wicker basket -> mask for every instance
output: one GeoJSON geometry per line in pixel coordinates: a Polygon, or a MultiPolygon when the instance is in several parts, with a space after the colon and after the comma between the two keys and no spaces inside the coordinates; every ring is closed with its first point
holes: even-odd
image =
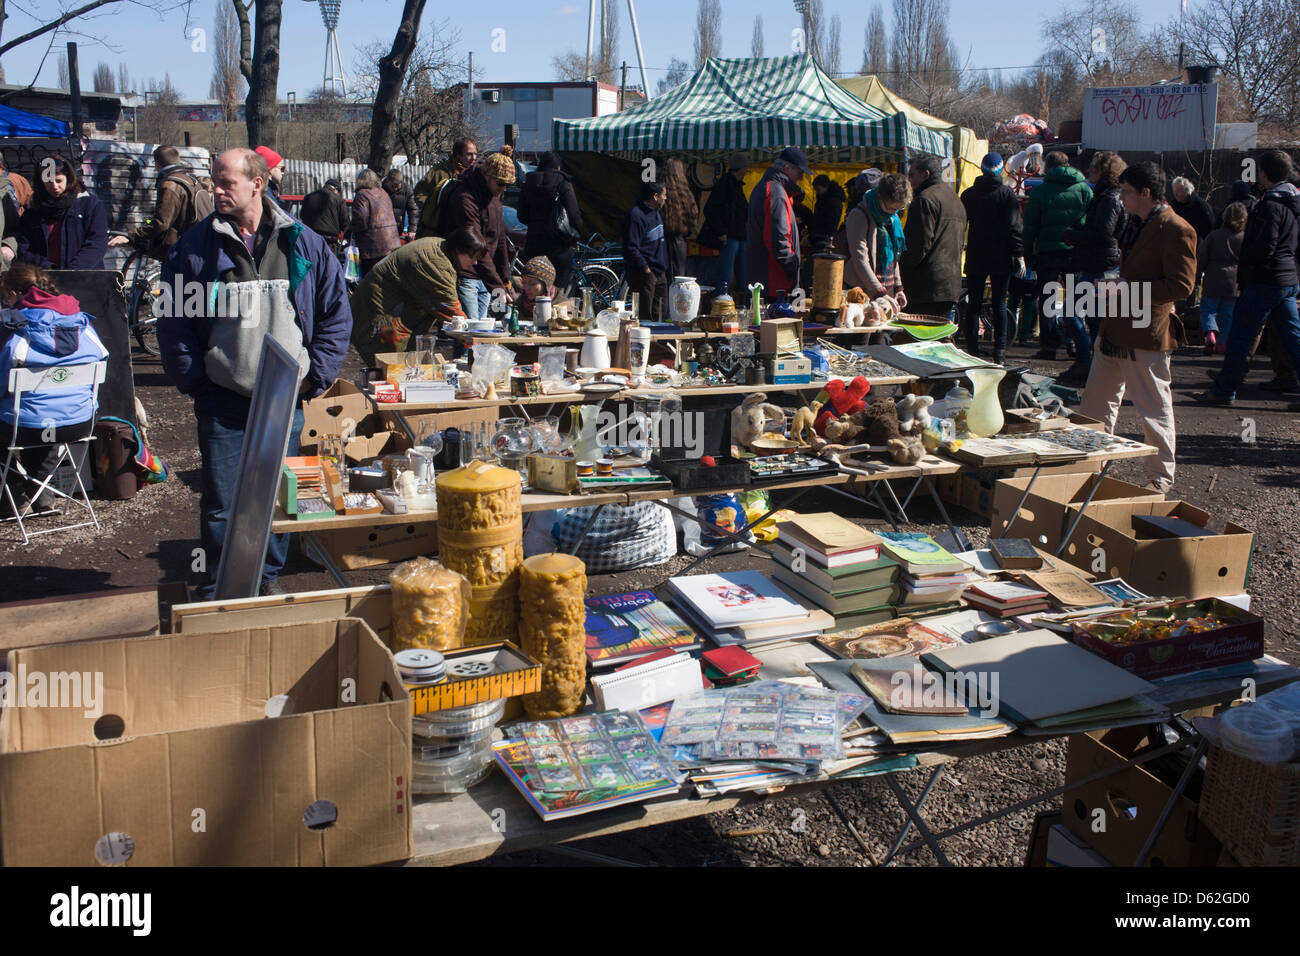
{"type": "Polygon", "coordinates": [[[1248,866],[1300,866],[1300,762],[1277,765],[1261,764],[1215,746],[1210,746],[1199,811],[1200,817],[1240,864],[1248,866]]]}

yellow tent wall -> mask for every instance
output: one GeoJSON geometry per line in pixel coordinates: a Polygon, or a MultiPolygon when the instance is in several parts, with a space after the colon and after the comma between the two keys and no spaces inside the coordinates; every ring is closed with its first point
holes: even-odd
{"type": "Polygon", "coordinates": [[[912,123],[927,128],[950,133],[956,152],[958,183],[956,190],[958,194],[970,186],[981,173],[980,164],[989,151],[988,141],[977,138],[974,132],[923,112],[890,90],[873,75],[835,79],[837,84],[860,99],[889,113],[904,112],[912,123]]]}

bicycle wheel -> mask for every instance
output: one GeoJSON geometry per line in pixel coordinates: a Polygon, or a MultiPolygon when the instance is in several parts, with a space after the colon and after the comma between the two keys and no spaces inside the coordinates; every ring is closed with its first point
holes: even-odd
{"type": "Polygon", "coordinates": [[[581,268],[587,284],[592,290],[593,304],[600,309],[610,308],[617,297],[622,283],[621,277],[611,268],[601,265],[588,265],[581,268]]]}
{"type": "Polygon", "coordinates": [[[127,312],[128,330],[133,334],[141,348],[150,355],[160,355],[156,332],[157,319],[153,308],[158,296],[158,285],[161,275],[161,264],[137,251],[128,260],[123,272],[129,278],[127,312]]]}

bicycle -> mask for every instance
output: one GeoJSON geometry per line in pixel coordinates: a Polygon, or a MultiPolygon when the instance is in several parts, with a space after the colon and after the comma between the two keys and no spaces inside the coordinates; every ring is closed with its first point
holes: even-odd
{"type": "Polygon", "coordinates": [[[579,241],[574,248],[574,256],[570,280],[563,291],[566,296],[575,301],[581,300],[583,290],[589,289],[592,294],[593,307],[598,311],[612,307],[614,300],[625,298],[627,285],[621,270],[613,268],[611,264],[618,263],[621,267],[622,257],[606,251],[608,246],[599,234],[594,234],[585,242],[579,241]]]}
{"type": "MultiPolygon", "coordinates": [[[[122,268],[122,274],[124,278],[123,289],[127,302],[126,320],[129,334],[133,335],[142,349],[150,355],[159,356],[160,350],[157,340],[157,316],[155,312],[155,304],[160,294],[161,263],[137,249],[131,252],[122,268]]],[[[109,235],[125,235],[122,233],[112,233],[109,235]]]]}

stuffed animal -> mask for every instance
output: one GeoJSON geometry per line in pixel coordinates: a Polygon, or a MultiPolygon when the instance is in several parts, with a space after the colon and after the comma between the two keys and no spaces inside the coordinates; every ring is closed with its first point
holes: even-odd
{"type": "Polygon", "coordinates": [[[813,443],[812,438],[815,434],[814,424],[822,406],[821,402],[813,401],[807,406],[801,407],[795,414],[791,430],[791,438],[803,445],[809,445],[813,443]]]}
{"type": "Polygon", "coordinates": [[[752,450],[752,443],[767,431],[767,421],[774,420],[784,422],[784,409],[766,402],[767,396],[763,393],[752,393],[745,398],[741,405],[731,412],[731,437],[734,444],[752,450]]]}
{"type": "Polygon", "coordinates": [[[913,465],[923,457],[925,452],[920,435],[906,435],[889,440],[888,447],[890,456],[897,464],[906,465],[913,465]]]}
{"type": "Polygon", "coordinates": [[[899,419],[894,399],[885,399],[869,404],[864,411],[867,440],[870,445],[886,446],[891,438],[899,437],[899,419]]]}
{"type": "Polygon", "coordinates": [[[903,435],[921,435],[931,422],[929,408],[934,402],[933,397],[928,395],[913,395],[909,394],[896,403],[899,422],[899,432],[903,435]]]}
{"type": "Polygon", "coordinates": [[[865,416],[865,409],[851,415],[827,423],[824,436],[829,443],[845,445],[856,444],[858,436],[866,429],[865,416]]]}
{"type": "Polygon", "coordinates": [[[823,402],[823,408],[816,420],[815,429],[818,435],[824,435],[826,425],[832,421],[854,413],[866,407],[865,398],[870,389],[870,383],[865,377],[859,376],[846,383],[837,379],[828,381],[822,393],[818,394],[818,401],[823,402]]]}

